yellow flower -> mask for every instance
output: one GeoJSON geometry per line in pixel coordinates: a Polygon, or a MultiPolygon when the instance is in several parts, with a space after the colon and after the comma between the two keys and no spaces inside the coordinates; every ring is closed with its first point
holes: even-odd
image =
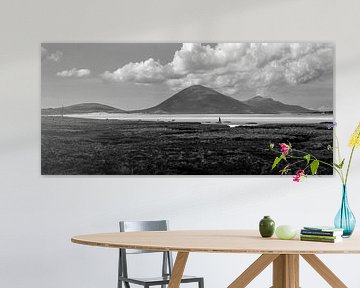
{"type": "Polygon", "coordinates": [[[354,147],[352,146],[360,147],[360,121],[356,129],[352,135],[351,140],[350,138],[349,146],[354,147]]]}

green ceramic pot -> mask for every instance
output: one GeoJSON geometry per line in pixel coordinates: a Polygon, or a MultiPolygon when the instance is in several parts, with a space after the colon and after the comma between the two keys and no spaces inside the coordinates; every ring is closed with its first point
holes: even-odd
{"type": "Polygon", "coordinates": [[[272,237],[274,233],[275,229],[275,223],[271,218],[270,216],[264,216],[264,217],[259,223],[259,231],[262,237],[272,237]]]}

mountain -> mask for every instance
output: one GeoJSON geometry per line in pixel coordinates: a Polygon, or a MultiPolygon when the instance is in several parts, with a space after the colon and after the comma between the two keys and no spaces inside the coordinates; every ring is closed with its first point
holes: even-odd
{"type": "Polygon", "coordinates": [[[80,104],[76,104],[74,105],[56,108],[46,108],[41,110],[41,114],[44,115],[51,115],[72,114],[94,113],[96,112],[117,113],[126,113],[126,111],[112,107],[112,106],[105,105],[97,103],[82,103],[80,104]]]}
{"type": "Polygon", "coordinates": [[[318,111],[307,109],[303,107],[295,105],[290,105],[268,98],[257,96],[245,101],[240,101],[228,96],[222,94],[213,89],[200,85],[194,85],[180,91],[161,103],[153,107],[140,110],[126,111],[106,105],[95,103],[84,103],[63,107],[42,109],[42,115],[80,114],[85,113],[105,112],[108,113],[137,113],[160,114],[249,114],[253,113],[258,114],[299,113],[313,113],[318,111]]]}
{"type": "Polygon", "coordinates": [[[254,113],[261,114],[265,114],[288,113],[309,113],[316,112],[315,110],[311,110],[297,105],[291,105],[285,104],[279,101],[276,101],[271,98],[266,98],[259,96],[257,96],[245,101],[242,102],[244,103],[250,107],[253,112],[254,113]]]}
{"type": "Polygon", "coordinates": [[[252,109],[247,105],[231,97],[222,94],[210,88],[205,87],[201,85],[193,85],[179,92],[156,106],[144,110],[130,111],[132,112],[143,113],[166,114],[214,114],[212,113],[221,114],[235,114],[252,113],[252,109]]]}

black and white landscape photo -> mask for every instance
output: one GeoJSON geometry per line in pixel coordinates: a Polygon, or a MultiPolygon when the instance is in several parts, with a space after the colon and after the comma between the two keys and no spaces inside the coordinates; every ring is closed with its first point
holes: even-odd
{"type": "MultiPolygon", "coordinates": [[[[333,142],[333,130],[328,128],[333,121],[334,85],[334,58],[335,48],[332,43],[314,42],[288,43],[245,43],[42,43],[41,49],[41,175],[279,175],[270,169],[276,155],[269,148],[270,143],[288,143],[297,148],[311,153],[321,160],[332,162],[333,153],[329,147],[333,142]]],[[[318,174],[332,174],[332,170],[324,166],[319,169],[318,174]]]]}

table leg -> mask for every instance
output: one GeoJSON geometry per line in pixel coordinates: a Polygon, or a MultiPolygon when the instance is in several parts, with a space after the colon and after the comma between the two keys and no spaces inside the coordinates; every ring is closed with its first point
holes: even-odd
{"type": "MultiPolygon", "coordinates": [[[[273,261],[273,286],[270,288],[299,288],[299,255],[295,254],[280,254],[282,255],[263,254],[252,264],[234,281],[227,288],[244,288],[268,266],[273,261]]],[[[348,288],[317,256],[312,254],[300,254],[324,279],[332,288],[348,288]]]]}
{"type": "Polygon", "coordinates": [[[347,286],[329,269],[316,255],[310,254],[302,254],[301,256],[316,270],[331,287],[338,288],[347,288],[347,286]]]}
{"type": "Polygon", "coordinates": [[[234,281],[227,287],[229,288],[243,288],[245,287],[256,277],[270,264],[280,255],[277,254],[264,254],[261,256],[252,264],[234,281]]]}
{"type": "Polygon", "coordinates": [[[281,254],[278,258],[274,260],[273,265],[273,284],[272,288],[299,288],[299,255],[285,254],[281,254]]]}
{"type": "Polygon", "coordinates": [[[178,288],[180,287],[181,279],[182,279],[186,264],[188,258],[189,252],[178,252],[176,258],[173,269],[168,287],[169,288],[178,288]]]}

